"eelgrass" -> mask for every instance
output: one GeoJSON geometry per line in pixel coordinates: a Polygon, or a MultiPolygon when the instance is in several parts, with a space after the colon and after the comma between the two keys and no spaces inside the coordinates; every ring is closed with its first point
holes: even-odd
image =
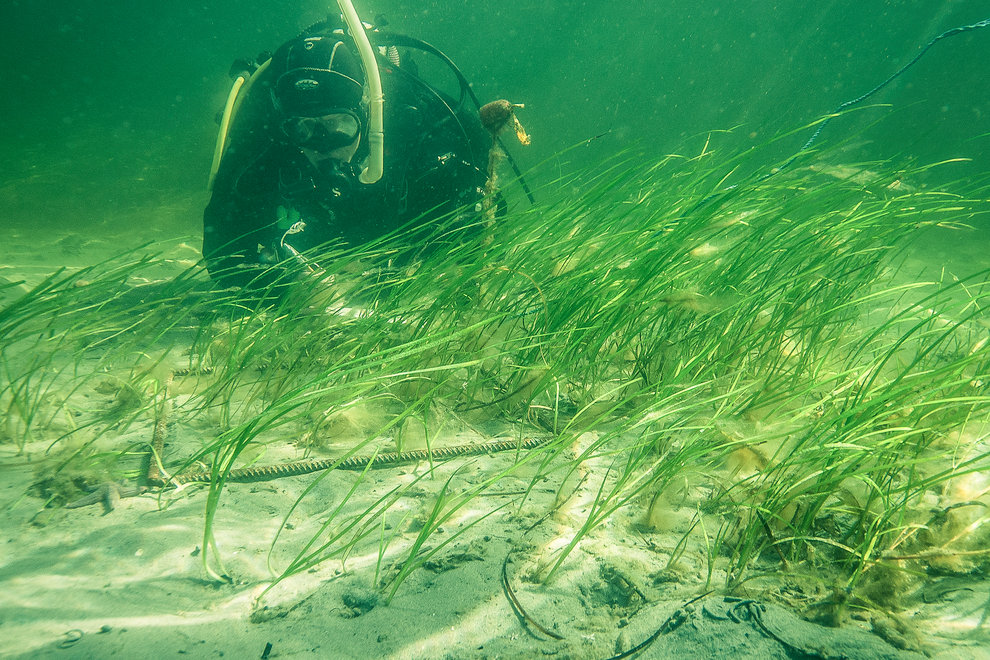
{"type": "MultiPolygon", "coordinates": [[[[225,574],[212,539],[228,476],[254,447],[294,441],[304,451],[333,450],[342,458],[382,451],[388,438],[401,451],[404,429],[421,425],[428,448],[445,425],[493,422],[519,436],[535,420],[557,438],[541,449],[507,459],[476,483],[463,482],[457,471],[433,481],[439,465],[388,490],[369,506],[355,504],[364,474],[327,511],[315,535],[298,542],[280,531],[272,541],[273,584],[330,560],[371,552],[376,556],[375,582],[390,596],[415,569],[502,506],[522,507],[542,478],[559,485],[561,502],[581,488],[591,494],[583,520],[547,564],[541,578],[551,580],[579,542],[619,511],[641,507],[646,529],[672,489],[695,493],[696,520],[670,557],[673,562],[692,537],[706,549],[708,582],[721,570],[729,590],[764,572],[829,559],[829,579],[853,592],[882,564],[925,563],[933,546],[943,555],[973,550],[958,538],[936,539],[927,531],[921,504],[963,473],[988,470],[986,454],[945,440],[963,431],[981,435],[990,399],[989,348],[979,342],[984,305],[981,275],[947,286],[894,281],[893,257],[923,226],[964,224],[987,209],[979,199],[909,188],[913,173],[875,164],[855,168],[856,176],[833,176],[822,162],[727,186],[726,179],[743,159],[720,160],[706,148],[700,156],[653,162],[628,155],[592,174],[547,186],[543,205],[511,214],[491,226],[462,227],[455,217],[424,227],[407,227],[366,247],[309,255],[334,273],[334,281],[290,271],[255,298],[210,289],[200,268],[139,287],[134,278],[156,258],[129,255],[69,277],[58,273],[0,309],[3,344],[0,405],[24,422],[12,440],[24,445],[54,417],[46,400],[55,388],[69,393],[55,408],[72,408],[77,395],[111,374],[139,400],[113,419],[107,411],[79,410],[78,420],[96,430],[70,456],[94,455],[121,425],[154,414],[156,384],[178,370],[198,375],[196,388],[174,414],[192,420],[211,419],[213,436],[164,459],[167,473],[206,463],[213,475],[206,502],[203,565],[217,579],[225,574]],[[324,435],[334,420],[372,402],[385,413],[362,437],[343,447],[324,435]],[[524,494],[511,503],[488,504],[483,494],[525,467],[536,472],[524,494]],[[400,504],[411,483],[435,490],[432,504],[416,515],[400,504]],[[466,516],[461,530],[438,541],[436,530],[456,516],[466,516]],[[400,533],[412,515],[417,532],[400,533]],[[744,454],[752,465],[729,469],[744,454]]],[[[282,528],[321,480],[335,477],[324,472],[286,510],[282,528]]]]}

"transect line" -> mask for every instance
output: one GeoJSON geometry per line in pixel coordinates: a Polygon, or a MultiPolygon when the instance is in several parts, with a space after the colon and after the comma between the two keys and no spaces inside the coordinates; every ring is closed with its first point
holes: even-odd
{"type": "MultiPolygon", "coordinates": [[[[367,467],[384,467],[403,463],[427,460],[440,460],[466,456],[482,455],[511,450],[531,450],[549,443],[552,437],[542,438],[530,438],[519,441],[511,440],[400,452],[387,452],[368,457],[351,457],[344,459],[324,459],[300,461],[274,465],[232,469],[226,476],[226,482],[246,482],[300,475],[330,469],[363,469],[367,467]]],[[[151,485],[165,486],[170,485],[175,486],[192,483],[210,483],[213,479],[212,471],[201,470],[157,479],[151,485]]]]}

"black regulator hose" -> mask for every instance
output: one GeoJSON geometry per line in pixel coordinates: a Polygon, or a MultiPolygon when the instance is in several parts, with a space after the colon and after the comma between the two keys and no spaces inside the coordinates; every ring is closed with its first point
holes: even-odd
{"type": "MultiPolygon", "coordinates": [[[[457,66],[443,51],[422,40],[401,34],[377,30],[371,33],[391,45],[402,46],[423,51],[435,56],[447,65],[457,79],[460,87],[460,96],[457,107],[462,108],[466,96],[471,99],[478,111],[482,106],[470,83],[457,66]]],[[[536,201],[520,169],[500,138],[495,138],[531,204],[535,205],[536,201]]]]}

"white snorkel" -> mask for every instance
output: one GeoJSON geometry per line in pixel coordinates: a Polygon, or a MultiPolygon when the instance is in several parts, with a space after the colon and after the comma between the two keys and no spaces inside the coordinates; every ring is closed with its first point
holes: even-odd
{"type": "Polygon", "coordinates": [[[384,166],[384,136],[383,115],[384,99],[377,59],[364,27],[350,0],[337,0],[341,12],[350,34],[358,50],[369,88],[368,129],[369,154],[366,167],[359,175],[358,180],[364,184],[373,184],[382,178],[384,166]]]}

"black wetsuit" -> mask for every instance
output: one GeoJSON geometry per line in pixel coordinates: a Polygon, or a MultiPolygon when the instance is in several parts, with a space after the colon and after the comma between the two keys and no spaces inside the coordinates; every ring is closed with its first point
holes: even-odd
{"type": "Polygon", "coordinates": [[[363,133],[350,177],[323,165],[315,167],[299,148],[285,141],[271,98],[272,76],[259,72],[238,111],[204,216],[204,253],[211,275],[226,285],[247,286],[270,266],[290,258],[282,240],[300,252],[331,242],[356,246],[413,221],[425,223],[451,211],[477,203],[483,195],[490,138],[473,109],[458,107],[455,101],[407,71],[379,57],[379,64],[385,99],[385,135],[384,176],[372,185],[358,183],[356,173],[367,154],[367,135],[363,133]],[[306,224],[303,232],[285,235],[297,218],[306,224]]]}

